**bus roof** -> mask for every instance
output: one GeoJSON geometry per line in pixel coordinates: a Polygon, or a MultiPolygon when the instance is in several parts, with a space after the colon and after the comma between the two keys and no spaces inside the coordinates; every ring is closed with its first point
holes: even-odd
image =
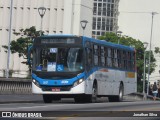
{"type": "Polygon", "coordinates": [[[45,37],[79,37],[77,35],[67,34],[48,34],[50,35],[45,35],[41,36],[42,38],[45,37]]]}
{"type": "Polygon", "coordinates": [[[125,50],[134,51],[135,49],[135,48],[123,45],[110,42],[108,42],[105,40],[101,40],[87,37],[82,37],[86,40],[88,40],[93,42],[96,43],[103,45],[110,46],[114,48],[125,49],[125,50]]]}
{"type": "MultiPolygon", "coordinates": [[[[88,37],[84,36],[81,36],[85,39],[83,40],[88,40],[92,42],[104,45],[110,46],[116,48],[123,49],[131,51],[134,51],[135,49],[135,48],[123,45],[119,44],[117,44],[105,41],[106,40],[101,40],[88,37]]],[[[50,35],[47,35],[39,36],[43,38],[50,37],[81,37],[76,35],[70,34],[48,34],[50,35]]]]}

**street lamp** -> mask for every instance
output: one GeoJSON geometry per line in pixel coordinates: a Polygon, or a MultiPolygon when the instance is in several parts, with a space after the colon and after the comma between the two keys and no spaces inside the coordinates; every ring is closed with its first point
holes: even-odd
{"type": "Polygon", "coordinates": [[[9,76],[9,70],[10,56],[10,51],[11,53],[10,49],[11,35],[12,31],[11,33],[12,25],[12,18],[13,4],[13,0],[11,0],[10,7],[10,14],[9,27],[9,36],[8,45],[8,49],[7,62],[6,76],[7,79],[9,76]]]}
{"type": "Polygon", "coordinates": [[[39,7],[38,10],[39,14],[41,18],[41,30],[40,37],[42,34],[42,28],[43,16],[45,15],[46,9],[45,7],[39,7]]]}
{"type": "Polygon", "coordinates": [[[87,20],[83,20],[81,21],[80,21],[82,29],[83,29],[83,37],[84,35],[84,31],[88,22],[87,20]]]}
{"type": "MultiPolygon", "coordinates": [[[[121,36],[122,32],[123,31],[117,31],[116,34],[121,36]]],[[[120,37],[118,35],[118,45],[120,42],[120,37]]]]}
{"type": "Polygon", "coordinates": [[[148,43],[146,42],[143,43],[144,47],[144,69],[143,73],[144,71],[143,76],[143,99],[145,100],[146,99],[145,92],[145,72],[146,64],[145,55],[146,55],[145,51],[148,45],[148,43]]]}
{"type": "Polygon", "coordinates": [[[152,15],[152,20],[151,25],[151,29],[150,42],[149,54],[149,58],[148,69],[148,78],[147,91],[147,96],[149,93],[149,80],[150,74],[149,76],[150,72],[150,64],[151,54],[151,50],[152,38],[153,24],[153,19],[154,15],[159,14],[157,12],[153,12],[151,13],[152,15]]]}

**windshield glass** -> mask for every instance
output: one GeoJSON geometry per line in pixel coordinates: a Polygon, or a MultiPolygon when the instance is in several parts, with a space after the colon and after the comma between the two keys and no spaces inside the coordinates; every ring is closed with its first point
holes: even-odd
{"type": "Polygon", "coordinates": [[[83,69],[83,65],[82,61],[83,57],[83,50],[80,48],[37,48],[34,53],[35,55],[34,54],[33,70],[38,71],[56,72],[72,72],[81,71],[83,69]]]}

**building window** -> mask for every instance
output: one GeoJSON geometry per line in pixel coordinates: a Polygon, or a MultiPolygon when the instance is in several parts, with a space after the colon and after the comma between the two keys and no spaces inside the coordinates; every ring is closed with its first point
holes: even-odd
{"type": "Polygon", "coordinates": [[[117,19],[118,11],[117,13],[119,1],[117,2],[114,1],[116,0],[95,0],[94,4],[93,5],[93,14],[95,18],[95,20],[93,20],[93,29],[95,32],[95,33],[97,32],[97,37],[95,34],[95,38],[96,38],[101,35],[102,35],[106,32],[111,32],[109,31],[113,32],[113,30],[116,30],[117,26],[117,22],[116,20],[113,24],[113,19],[117,19]],[[97,17],[97,22],[96,20],[97,17]],[[95,31],[96,29],[97,31],[95,31]]]}
{"type": "Polygon", "coordinates": [[[97,33],[94,31],[92,31],[92,35],[95,35],[97,33]]]}
{"type": "Polygon", "coordinates": [[[97,35],[100,35],[100,32],[98,30],[97,35]]]}

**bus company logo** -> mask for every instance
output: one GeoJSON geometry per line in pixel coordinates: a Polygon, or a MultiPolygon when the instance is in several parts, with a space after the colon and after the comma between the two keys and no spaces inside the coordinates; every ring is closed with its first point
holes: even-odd
{"type": "Polygon", "coordinates": [[[66,80],[61,81],[62,84],[66,84],[70,83],[66,80]]]}
{"type": "Polygon", "coordinates": [[[12,117],[11,114],[11,112],[2,112],[2,117],[12,117]]]}

